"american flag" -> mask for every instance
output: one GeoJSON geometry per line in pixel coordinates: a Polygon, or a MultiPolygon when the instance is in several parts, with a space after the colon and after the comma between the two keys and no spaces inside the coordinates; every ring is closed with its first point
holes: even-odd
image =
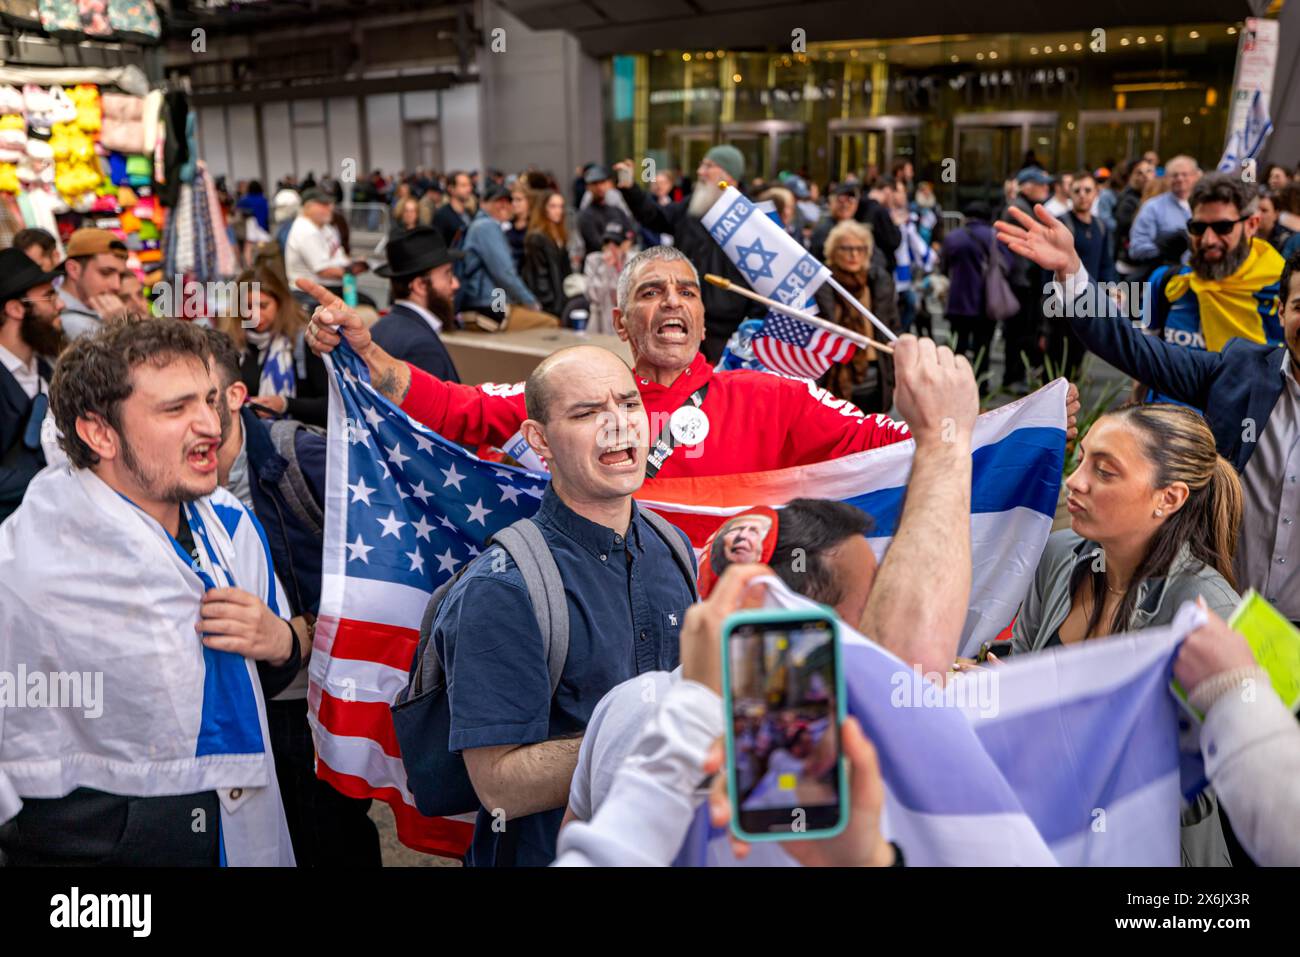
{"type": "Polygon", "coordinates": [[[405,685],[418,640],[419,624],[431,592],[481,551],[488,536],[537,509],[545,487],[545,476],[482,460],[417,423],[369,386],[365,365],[343,345],[333,355],[329,429],[322,600],[310,667],[309,707],[316,742],[318,775],[349,797],[384,799],[393,809],[400,839],[411,847],[448,856],[461,856],[473,832],[470,820],[430,819],[418,813],[408,787],[388,709],[405,685]]]}
{"type": "Polygon", "coordinates": [[[784,374],[806,379],[817,379],[834,363],[847,361],[856,351],[856,345],[844,337],[783,314],[773,312],[768,315],[761,329],[753,336],[752,347],[756,358],[767,368],[784,374]]]}

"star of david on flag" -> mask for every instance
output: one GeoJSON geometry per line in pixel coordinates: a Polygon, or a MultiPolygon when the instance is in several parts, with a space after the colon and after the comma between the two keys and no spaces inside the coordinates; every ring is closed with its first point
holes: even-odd
{"type": "Polygon", "coordinates": [[[701,222],[755,291],[762,295],[796,307],[808,309],[816,291],[830,275],[830,271],[809,253],[775,221],[733,187],[727,185],[721,196],[702,218],[701,222]]]}
{"type": "Polygon", "coordinates": [[[778,253],[765,250],[757,236],[750,246],[738,245],[736,264],[752,285],[762,278],[775,278],[771,266],[772,262],[777,259],[778,253]],[[758,264],[754,267],[751,257],[757,257],[758,264]]]}

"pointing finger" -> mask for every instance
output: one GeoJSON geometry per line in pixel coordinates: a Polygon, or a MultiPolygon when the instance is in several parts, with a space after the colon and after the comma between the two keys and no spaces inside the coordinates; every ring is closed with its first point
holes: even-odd
{"type": "Polygon", "coordinates": [[[329,290],[309,278],[298,278],[296,282],[297,287],[310,295],[323,306],[329,307],[346,306],[345,302],[329,290]]]}

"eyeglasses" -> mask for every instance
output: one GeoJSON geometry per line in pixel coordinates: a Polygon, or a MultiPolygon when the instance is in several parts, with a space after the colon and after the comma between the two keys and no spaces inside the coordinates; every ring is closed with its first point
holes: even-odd
{"type": "Polygon", "coordinates": [[[1189,234],[1195,237],[1201,237],[1208,229],[1212,229],[1219,236],[1226,236],[1240,223],[1249,218],[1249,213],[1236,219],[1228,219],[1209,222],[1193,219],[1189,220],[1186,227],[1189,234]]]}
{"type": "Polygon", "coordinates": [[[40,303],[49,302],[59,298],[59,292],[55,292],[48,295],[40,297],[31,297],[21,298],[19,301],[27,303],[40,303]]]}
{"type": "Polygon", "coordinates": [[[850,255],[866,255],[868,251],[868,247],[864,245],[841,245],[837,247],[837,251],[850,255]]]}

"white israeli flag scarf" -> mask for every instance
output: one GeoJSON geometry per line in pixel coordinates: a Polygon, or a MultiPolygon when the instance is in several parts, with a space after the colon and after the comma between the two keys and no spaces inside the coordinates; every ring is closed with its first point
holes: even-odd
{"type": "Polygon", "coordinates": [[[288,606],[274,575],[264,534],[243,505],[223,489],[183,508],[200,557],[194,563],[160,525],[88,471],[52,465],[31,482],[21,507],[0,528],[0,683],[9,682],[7,707],[0,707],[0,823],[19,813],[23,799],[61,798],[80,786],[140,798],[216,790],[220,799],[221,862],[233,866],[293,866],[294,859],[270,748],[265,706],[254,661],[203,646],[195,630],[201,597],[208,588],[234,586],[260,597],[279,615],[288,606]]]}
{"type": "Polygon", "coordinates": [[[296,396],[297,371],[296,358],[297,343],[288,336],[276,334],[271,336],[265,347],[264,356],[259,382],[259,395],[275,395],[291,398],[296,396]]]}

